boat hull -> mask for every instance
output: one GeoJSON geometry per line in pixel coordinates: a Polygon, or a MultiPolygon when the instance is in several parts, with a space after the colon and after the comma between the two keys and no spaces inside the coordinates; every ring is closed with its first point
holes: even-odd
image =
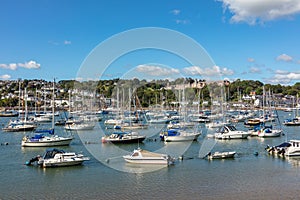
{"type": "Polygon", "coordinates": [[[129,163],[140,164],[150,164],[167,165],[172,164],[174,161],[174,159],[170,157],[170,156],[166,154],[162,154],[153,152],[150,152],[145,150],[137,149],[139,150],[134,150],[133,154],[123,156],[124,160],[129,163]]]}
{"type": "Polygon", "coordinates": [[[246,133],[244,134],[219,134],[221,135],[217,134],[216,133],[215,138],[218,139],[226,139],[224,140],[229,139],[247,139],[250,134],[246,133]]]}
{"type": "Polygon", "coordinates": [[[277,137],[281,136],[282,132],[282,130],[272,130],[272,131],[268,133],[269,132],[262,132],[258,133],[258,136],[261,137],[277,137]]]}
{"type": "Polygon", "coordinates": [[[164,136],[164,141],[167,142],[175,142],[188,141],[192,141],[197,140],[197,139],[200,135],[201,133],[197,134],[183,135],[168,136],[164,136]]]}
{"type": "Polygon", "coordinates": [[[63,162],[65,161],[59,162],[43,162],[42,167],[46,168],[53,167],[62,167],[73,166],[80,165],[86,160],[76,160],[74,161],[69,161],[63,162]]]}
{"type": "Polygon", "coordinates": [[[234,157],[236,153],[237,152],[216,152],[210,155],[208,155],[208,159],[223,159],[230,158],[234,158],[234,157]]]}
{"type": "Polygon", "coordinates": [[[144,141],[146,137],[138,137],[140,138],[124,139],[114,139],[106,138],[102,138],[102,142],[105,143],[123,144],[137,143],[142,142],[144,141]]]}
{"type": "Polygon", "coordinates": [[[32,131],[37,127],[35,126],[26,126],[24,127],[7,128],[3,128],[2,130],[6,132],[19,132],[32,131]]]}
{"type": "Polygon", "coordinates": [[[73,138],[65,138],[67,139],[63,139],[51,141],[22,141],[22,147],[44,147],[61,146],[66,146],[70,145],[71,142],[73,138]]]}
{"type": "Polygon", "coordinates": [[[125,161],[129,163],[142,164],[155,164],[168,165],[168,161],[167,159],[159,158],[142,158],[140,159],[136,158],[132,158],[129,156],[124,156],[125,161]]]}

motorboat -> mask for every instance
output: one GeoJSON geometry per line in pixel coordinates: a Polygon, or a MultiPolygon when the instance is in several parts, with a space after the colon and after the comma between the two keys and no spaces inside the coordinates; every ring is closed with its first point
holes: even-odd
{"type": "Polygon", "coordinates": [[[267,146],[266,149],[269,153],[274,154],[281,156],[289,156],[287,157],[294,156],[300,156],[300,140],[288,140],[290,141],[284,142],[276,146],[267,146]]]}
{"type": "Polygon", "coordinates": [[[247,120],[244,122],[244,125],[248,127],[255,126],[259,125],[263,123],[260,118],[251,118],[247,120]]]}
{"type": "Polygon", "coordinates": [[[192,141],[197,140],[200,135],[201,135],[201,131],[196,132],[194,131],[185,130],[181,129],[170,129],[165,132],[161,133],[161,135],[160,136],[163,141],[168,142],[173,142],[188,141],[192,141]]]}
{"type": "Polygon", "coordinates": [[[214,135],[215,138],[218,139],[247,139],[247,137],[251,134],[245,131],[243,131],[237,130],[235,126],[231,125],[226,125],[219,128],[214,135]]]}
{"type": "Polygon", "coordinates": [[[170,155],[152,152],[138,148],[139,149],[135,149],[132,154],[123,156],[124,160],[129,163],[142,164],[154,164],[169,165],[174,163],[175,159],[170,156],[170,155]]]}
{"type": "Polygon", "coordinates": [[[37,162],[37,164],[45,168],[50,167],[60,167],[71,166],[80,165],[85,161],[87,161],[91,159],[88,157],[86,157],[82,154],[78,154],[74,152],[66,152],[62,150],[58,149],[48,149],[41,158],[39,155],[29,161],[26,162],[26,165],[30,165],[35,162],[37,162]]]}
{"type": "Polygon", "coordinates": [[[102,143],[108,143],[106,142],[117,143],[134,143],[143,142],[141,141],[145,140],[146,136],[141,135],[140,136],[138,132],[125,132],[121,131],[119,132],[115,132],[109,135],[105,136],[102,137],[102,143]]]}
{"type": "Polygon", "coordinates": [[[33,137],[25,136],[23,138],[21,144],[22,147],[41,147],[60,146],[66,146],[70,144],[73,139],[73,137],[64,137],[56,135],[54,135],[54,129],[51,129],[47,130],[37,130],[34,135],[33,137]],[[50,136],[46,136],[45,133],[48,133],[49,135],[50,136]]]}
{"type": "Polygon", "coordinates": [[[210,159],[223,159],[230,158],[234,158],[234,157],[236,153],[235,151],[230,151],[228,152],[217,152],[211,153],[210,151],[207,155],[207,158],[210,159]]]}

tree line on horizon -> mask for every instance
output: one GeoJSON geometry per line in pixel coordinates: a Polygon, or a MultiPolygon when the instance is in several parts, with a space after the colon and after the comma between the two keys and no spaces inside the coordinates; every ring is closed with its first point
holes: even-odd
{"type": "MultiPolygon", "coordinates": [[[[91,93],[95,93],[98,98],[117,98],[116,89],[118,87],[122,88],[126,93],[131,89],[132,95],[134,94],[139,99],[141,106],[148,107],[152,105],[165,103],[168,104],[177,100],[179,93],[174,89],[166,89],[172,86],[181,85],[183,84],[192,86],[198,80],[190,78],[179,78],[173,81],[167,80],[154,80],[152,81],[134,79],[130,80],[116,79],[107,80],[91,81],[80,82],[75,80],[61,80],[54,84],[56,88],[55,95],[56,99],[69,99],[69,91],[74,91],[75,88],[77,91],[86,91],[91,93]]],[[[225,85],[225,90],[226,100],[231,101],[237,101],[241,95],[248,95],[252,94],[259,95],[263,95],[263,86],[266,91],[271,91],[272,94],[288,95],[295,96],[300,93],[300,82],[298,82],[293,85],[284,85],[278,84],[274,85],[270,84],[264,84],[257,80],[242,80],[238,79],[225,85]]],[[[19,89],[19,85],[18,81],[0,81],[2,88],[0,92],[0,107],[14,107],[18,105],[18,98],[5,98],[10,94],[15,94],[19,89]],[[9,84],[9,87],[5,87],[5,84],[9,84]]],[[[210,101],[210,96],[211,92],[220,82],[214,82],[205,84],[203,88],[189,87],[185,87],[185,95],[189,97],[188,101],[194,101],[201,98],[204,101],[210,101]]],[[[35,90],[40,90],[44,87],[52,87],[52,81],[36,80],[28,80],[26,79],[21,81],[21,90],[27,89],[28,93],[34,94],[35,90]]],[[[199,81],[206,82],[205,80],[201,80],[199,81]]],[[[47,98],[51,98],[49,94],[47,98]]]]}

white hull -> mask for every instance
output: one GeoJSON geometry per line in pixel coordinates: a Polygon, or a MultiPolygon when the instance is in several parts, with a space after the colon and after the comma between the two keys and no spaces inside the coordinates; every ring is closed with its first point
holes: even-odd
{"type": "Polygon", "coordinates": [[[123,156],[124,160],[129,163],[140,164],[151,164],[168,165],[174,162],[173,161],[173,160],[169,155],[151,152],[145,150],[139,149],[138,150],[134,150],[134,151],[131,155],[127,155],[123,156]]]}
{"type": "Polygon", "coordinates": [[[64,152],[63,150],[53,149],[54,150],[47,151],[43,157],[44,158],[38,158],[38,164],[45,168],[48,167],[58,167],[73,166],[82,164],[85,160],[86,161],[90,159],[87,157],[85,157],[81,154],[77,154],[73,152],[64,152]]]}
{"type": "Polygon", "coordinates": [[[298,148],[294,148],[296,149],[289,149],[289,151],[285,153],[285,156],[293,157],[300,156],[300,149],[298,148]]]}
{"type": "Polygon", "coordinates": [[[215,153],[208,155],[208,159],[220,159],[233,158],[236,153],[237,152],[215,152],[215,153]]]}
{"type": "Polygon", "coordinates": [[[86,160],[76,160],[74,161],[63,161],[59,162],[55,161],[51,162],[50,161],[48,162],[43,162],[42,167],[46,168],[47,167],[62,167],[71,166],[80,165],[86,160]]]}
{"type": "Polygon", "coordinates": [[[246,139],[251,135],[250,133],[245,131],[241,131],[237,130],[234,126],[230,125],[226,125],[222,127],[221,126],[214,135],[215,138],[218,139],[246,139]]]}
{"type": "Polygon", "coordinates": [[[81,124],[75,125],[77,124],[73,125],[74,124],[70,125],[66,125],[65,128],[67,130],[93,130],[95,126],[96,125],[91,124],[93,125],[87,124],[81,124]]]}
{"type": "Polygon", "coordinates": [[[264,132],[258,132],[258,136],[261,137],[277,137],[281,136],[282,132],[282,130],[272,130],[271,132],[267,132],[263,131],[264,132]]]}
{"type": "Polygon", "coordinates": [[[273,147],[268,146],[266,149],[269,153],[273,154],[277,154],[278,156],[282,156],[293,157],[300,156],[300,140],[291,140],[287,142],[285,142],[277,146],[273,146],[273,147]]]}
{"type": "Polygon", "coordinates": [[[228,134],[216,133],[215,136],[216,139],[247,139],[250,134],[246,132],[242,133],[230,133],[228,134]]]}
{"type": "Polygon", "coordinates": [[[196,133],[198,134],[187,134],[176,136],[164,136],[164,141],[167,142],[175,142],[186,141],[190,141],[197,140],[197,139],[201,133],[196,133]]]}
{"type": "Polygon", "coordinates": [[[43,147],[60,146],[66,146],[70,144],[73,138],[66,138],[56,137],[58,138],[52,137],[54,138],[50,137],[48,137],[53,139],[46,140],[34,141],[30,141],[30,139],[24,140],[22,142],[22,147],[43,147]]]}
{"type": "Polygon", "coordinates": [[[129,155],[128,157],[124,156],[125,161],[129,163],[142,164],[159,164],[166,165],[168,164],[168,160],[163,158],[147,158],[137,159],[131,158],[129,155]]]}

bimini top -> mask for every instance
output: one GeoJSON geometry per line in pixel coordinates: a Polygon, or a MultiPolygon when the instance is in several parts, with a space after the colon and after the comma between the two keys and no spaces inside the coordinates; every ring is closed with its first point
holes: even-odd
{"type": "Polygon", "coordinates": [[[65,151],[59,149],[53,148],[55,149],[50,149],[46,150],[45,155],[44,153],[43,159],[55,158],[53,157],[58,153],[65,153],[65,151]]]}
{"type": "Polygon", "coordinates": [[[277,147],[290,147],[292,144],[288,142],[285,142],[281,144],[276,146],[277,147]]]}

